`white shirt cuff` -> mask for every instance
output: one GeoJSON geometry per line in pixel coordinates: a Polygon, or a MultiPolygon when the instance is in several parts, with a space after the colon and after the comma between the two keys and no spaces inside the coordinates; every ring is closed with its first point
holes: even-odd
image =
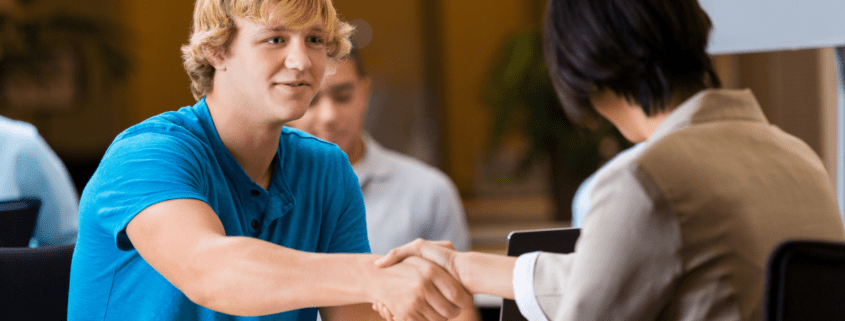
{"type": "Polygon", "coordinates": [[[521,313],[527,320],[534,321],[548,321],[541,309],[534,293],[533,279],[535,263],[540,252],[532,252],[518,256],[513,273],[513,286],[516,303],[521,313]]]}

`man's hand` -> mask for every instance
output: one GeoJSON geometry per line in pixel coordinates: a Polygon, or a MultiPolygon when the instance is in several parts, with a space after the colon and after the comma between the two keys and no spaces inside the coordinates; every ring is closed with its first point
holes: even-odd
{"type": "Polygon", "coordinates": [[[376,298],[376,305],[381,304],[389,312],[388,316],[381,312],[382,316],[389,320],[393,319],[407,321],[445,320],[458,316],[462,309],[473,307],[472,297],[461,284],[440,267],[426,260],[416,257],[407,257],[400,262],[391,260],[392,265],[381,270],[388,276],[380,279],[381,283],[373,285],[379,292],[376,298]]]}

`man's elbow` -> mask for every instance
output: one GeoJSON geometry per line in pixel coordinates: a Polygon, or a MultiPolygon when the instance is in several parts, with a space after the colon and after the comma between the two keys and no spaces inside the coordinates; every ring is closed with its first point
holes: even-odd
{"type": "Polygon", "coordinates": [[[225,279],[216,277],[217,273],[210,268],[209,270],[193,273],[189,276],[183,277],[172,283],[191,301],[196,304],[211,310],[232,315],[248,316],[241,311],[235,311],[232,309],[234,301],[232,295],[233,289],[225,285],[225,279]]]}

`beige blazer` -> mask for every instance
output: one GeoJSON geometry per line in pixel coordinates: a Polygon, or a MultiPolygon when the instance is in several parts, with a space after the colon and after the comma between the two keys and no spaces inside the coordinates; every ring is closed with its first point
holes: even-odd
{"type": "Polygon", "coordinates": [[[805,143],[768,123],[751,91],[711,89],[700,92],[675,109],[651,137],[598,172],[581,236],[572,255],[542,253],[536,258],[533,280],[535,298],[545,316],[551,320],[758,320],[761,316],[765,269],[768,256],[776,245],[786,239],[845,240],[834,192],[822,162],[805,143]]]}

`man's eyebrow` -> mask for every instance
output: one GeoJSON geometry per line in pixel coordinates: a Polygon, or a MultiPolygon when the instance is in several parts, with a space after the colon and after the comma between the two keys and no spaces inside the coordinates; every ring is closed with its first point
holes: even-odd
{"type": "Polygon", "coordinates": [[[289,30],[289,29],[283,26],[267,26],[263,28],[262,27],[261,31],[272,32],[286,31],[289,30]]]}
{"type": "Polygon", "coordinates": [[[350,89],[353,87],[353,83],[351,82],[345,82],[347,83],[342,83],[331,87],[330,89],[332,92],[336,92],[350,89]]]}
{"type": "MultiPolygon", "coordinates": [[[[283,26],[273,25],[275,26],[268,26],[261,29],[261,31],[272,32],[279,32],[290,31],[291,29],[287,27],[283,26]]],[[[323,28],[318,26],[313,26],[315,27],[308,28],[308,31],[317,32],[324,32],[323,28]]]]}

